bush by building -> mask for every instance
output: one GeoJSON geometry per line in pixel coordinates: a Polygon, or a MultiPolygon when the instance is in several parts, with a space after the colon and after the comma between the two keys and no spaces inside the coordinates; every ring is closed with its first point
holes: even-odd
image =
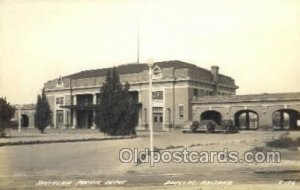
{"type": "Polygon", "coordinates": [[[5,129],[9,127],[10,125],[11,120],[13,117],[15,112],[15,108],[9,104],[9,102],[5,99],[7,98],[0,98],[0,137],[5,137],[6,135],[5,129]]]}

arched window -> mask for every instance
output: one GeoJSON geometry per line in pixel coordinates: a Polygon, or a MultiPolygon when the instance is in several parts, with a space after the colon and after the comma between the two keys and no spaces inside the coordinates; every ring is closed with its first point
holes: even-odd
{"type": "Polygon", "coordinates": [[[161,69],[157,66],[156,65],[153,69],[153,78],[156,79],[161,78],[162,77],[162,73],[161,69]]]}
{"type": "Polygon", "coordinates": [[[21,117],[21,127],[27,128],[29,125],[29,118],[26,114],[22,114],[21,117]]]}

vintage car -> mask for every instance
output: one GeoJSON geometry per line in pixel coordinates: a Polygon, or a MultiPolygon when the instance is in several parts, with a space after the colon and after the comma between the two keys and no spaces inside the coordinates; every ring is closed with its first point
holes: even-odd
{"type": "Polygon", "coordinates": [[[221,125],[219,125],[216,121],[212,120],[202,120],[201,122],[195,121],[190,124],[187,128],[182,129],[182,132],[185,133],[189,132],[191,133],[202,132],[211,133],[216,132],[233,133],[238,132],[238,131],[237,127],[233,125],[233,121],[231,120],[222,120],[221,125]]]}

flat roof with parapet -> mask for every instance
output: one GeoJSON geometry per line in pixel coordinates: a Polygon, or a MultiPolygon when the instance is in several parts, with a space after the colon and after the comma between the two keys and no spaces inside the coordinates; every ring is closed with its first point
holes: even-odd
{"type": "Polygon", "coordinates": [[[16,107],[14,108],[20,109],[21,106],[22,110],[35,110],[36,106],[35,104],[17,104],[12,106],[16,107]]]}
{"type": "Polygon", "coordinates": [[[239,95],[235,95],[215,96],[206,96],[200,97],[196,100],[192,102],[194,103],[201,104],[211,104],[230,103],[250,102],[264,102],[283,101],[288,101],[299,100],[300,102],[300,92],[292,92],[290,93],[267,93],[259,94],[239,95]]]}

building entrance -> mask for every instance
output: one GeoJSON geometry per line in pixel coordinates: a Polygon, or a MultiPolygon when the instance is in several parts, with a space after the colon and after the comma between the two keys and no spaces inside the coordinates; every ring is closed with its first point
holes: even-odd
{"type": "Polygon", "coordinates": [[[56,127],[58,128],[62,128],[64,125],[64,123],[63,110],[57,110],[56,115],[56,127]]]}
{"type": "Polygon", "coordinates": [[[163,126],[163,107],[153,107],[153,129],[157,131],[158,131],[162,130],[163,126]]]}
{"type": "Polygon", "coordinates": [[[78,110],[77,113],[77,127],[80,128],[91,128],[91,127],[93,124],[93,111],[91,110],[78,110]]]}
{"type": "Polygon", "coordinates": [[[153,113],[153,129],[156,130],[162,130],[163,122],[163,114],[161,113],[153,113]]]}

